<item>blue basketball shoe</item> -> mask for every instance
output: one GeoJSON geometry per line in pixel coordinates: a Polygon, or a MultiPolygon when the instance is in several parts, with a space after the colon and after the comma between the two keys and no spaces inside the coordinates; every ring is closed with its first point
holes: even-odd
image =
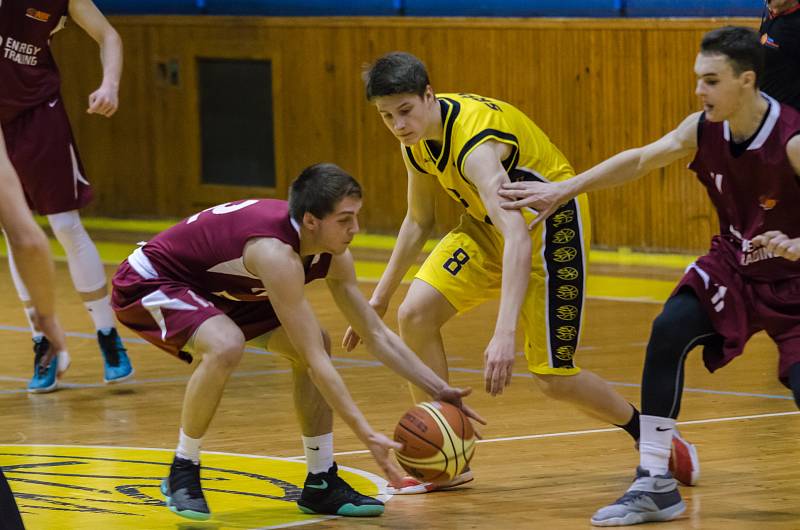
{"type": "Polygon", "coordinates": [[[133,375],[134,371],[127,354],[127,352],[115,328],[110,328],[109,332],[101,331],[97,332],[98,341],[104,360],[104,382],[108,384],[120,382],[125,380],[133,375]]]}
{"type": "Polygon", "coordinates": [[[41,365],[43,359],[50,351],[51,345],[48,339],[43,336],[33,338],[34,362],[34,372],[27,389],[31,393],[47,393],[57,390],[58,377],[66,371],[70,364],[70,359],[69,355],[66,351],[58,353],[56,357],[51,361],[49,366],[45,367],[41,365]]]}

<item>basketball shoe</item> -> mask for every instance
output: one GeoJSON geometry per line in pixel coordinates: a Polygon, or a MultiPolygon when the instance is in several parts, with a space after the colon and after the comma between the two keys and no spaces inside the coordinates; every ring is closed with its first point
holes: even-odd
{"type": "Polygon", "coordinates": [[[104,383],[114,383],[123,381],[133,375],[134,370],[127,355],[127,352],[115,328],[111,328],[107,334],[102,331],[97,332],[98,341],[104,360],[104,383]]]}
{"type": "Polygon", "coordinates": [[[34,363],[34,372],[27,389],[31,393],[47,393],[57,390],[57,380],[69,367],[71,361],[68,352],[64,351],[58,353],[55,359],[53,359],[48,367],[41,366],[41,362],[50,350],[51,345],[48,339],[44,336],[40,336],[33,339],[34,363]]]}
{"type": "Polygon", "coordinates": [[[670,474],[651,476],[649,472],[637,466],[636,478],[623,496],[618,499],[612,504],[602,508],[595,513],[591,519],[591,524],[595,526],[625,526],[648,522],[663,521],[668,521],[676,518],[684,512],[686,507],[677,488],[677,482],[670,474]]]}
{"type": "Polygon", "coordinates": [[[450,489],[472,481],[474,477],[470,469],[468,468],[449,481],[440,483],[422,482],[410,476],[404,477],[400,484],[394,485],[388,484],[386,490],[387,494],[394,495],[422,494],[440,490],[450,489]]]}
{"type": "Polygon", "coordinates": [[[693,486],[697,484],[700,476],[700,467],[696,447],[682,437],[676,428],[672,438],[671,451],[669,463],[669,469],[674,478],[686,486],[693,486]]]}
{"type": "Polygon", "coordinates": [[[161,491],[165,498],[166,506],[172,511],[180,516],[195,520],[206,520],[210,518],[210,511],[202,490],[200,478],[200,465],[188,459],[183,459],[175,456],[170,468],[169,476],[161,482],[161,491]]]}
{"type": "Polygon", "coordinates": [[[326,514],[356,517],[380,516],[384,511],[384,503],[380,500],[363,495],[355,490],[346,482],[338,476],[338,467],[335,462],[332,467],[325,472],[315,474],[309,473],[306,478],[300,498],[297,502],[299,508],[302,512],[312,514],[326,514]]]}

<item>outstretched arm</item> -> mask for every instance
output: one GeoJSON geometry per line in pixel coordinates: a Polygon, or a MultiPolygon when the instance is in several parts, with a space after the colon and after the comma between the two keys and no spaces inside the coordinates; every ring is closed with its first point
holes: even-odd
{"type": "Polygon", "coordinates": [[[352,255],[349,251],[333,258],[326,280],[336,303],[354,329],[363,339],[367,348],[388,367],[431,395],[435,399],[449,402],[463,409],[467,415],[482,423],[486,423],[481,417],[462,403],[461,398],[467,396],[471,390],[452,388],[419,359],[397,335],[389,329],[367,302],[358,287],[355,275],[352,255]]]}
{"type": "Polygon", "coordinates": [[[402,474],[389,455],[389,449],[399,449],[401,445],[374,431],[353,400],[340,376],[334,367],[324,347],[321,330],[314,314],[304,295],[304,270],[301,260],[289,245],[272,238],[262,238],[250,241],[245,249],[244,260],[246,268],[261,279],[274,309],[293,346],[307,366],[311,378],[327,402],[370,450],[377,462],[391,481],[401,480],[402,474]]]}
{"type": "Polygon", "coordinates": [[[103,79],[100,87],[89,96],[89,106],[87,110],[89,114],[96,113],[108,117],[116,112],[118,105],[118,92],[123,63],[122,42],[119,35],[91,0],[69,0],[69,16],[98,43],[103,67],[103,79]]]}
{"type": "Polygon", "coordinates": [[[677,128],[653,143],[638,148],[627,150],[617,154],[586,171],[570,179],[554,183],[528,182],[514,182],[503,185],[500,194],[505,200],[501,206],[506,209],[533,208],[540,214],[532,225],[537,224],[550,215],[561,205],[579,194],[620,185],[639,178],[652,170],[666,166],[674,161],[690,154],[697,149],[697,129],[700,112],[687,117],[677,128]]]}
{"type": "MultiPolygon", "coordinates": [[[[434,177],[421,173],[414,169],[403,152],[408,174],[408,206],[406,215],[399,231],[395,245],[385,271],[382,275],[370,299],[370,304],[381,318],[385,314],[390,300],[408,270],[417,258],[433,227],[435,219],[435,194],[437,185],[434,177]]],[[[359,335],[349,328],[345,334],[343,345],[347,351],[351,351],[358,343],[359,335]]]]}

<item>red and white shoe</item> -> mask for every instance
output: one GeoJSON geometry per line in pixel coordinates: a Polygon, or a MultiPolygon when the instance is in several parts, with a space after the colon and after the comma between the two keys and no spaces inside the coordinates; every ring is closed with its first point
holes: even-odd
{"type": "Polygon", "coordinates": [[[423,494],[435,491],[453,488],[472,481],[474,478],[471,470],[467,469],[464,472],[449,481],[440,483],[422,482],[408,475],[402,479],[401,483],[396,485],[388,484],[386,488],[386,493],[390,495],[400,495],[423,494]]]}
{"type": "Polygon", "coordinates": [[[673,436],[669,464],[669,469],[672,474],[678,481],[687,486],[693,486],[697,484],[700,476],[700,469],[699,460],[695,446],[681,437],[676,429],[673,436]]]}

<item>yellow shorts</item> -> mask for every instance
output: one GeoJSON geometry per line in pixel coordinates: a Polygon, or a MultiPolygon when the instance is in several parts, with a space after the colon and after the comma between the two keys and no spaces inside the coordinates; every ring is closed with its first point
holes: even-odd
{"type": "MultiPolygon", "coordinates": [[[[531,232],[532,244],[532,270],[526,296],[521,309],[522,326],[525,332],[525,353],[530,371],[537,374],[574,375],[581,370],[574,364],[574,356],[579,342],[585,298],[586,270],[590,240],[590,227],[588,201],[584,194],[565,204],[544,223],[531,232]]],[[[499,297],[501,290],[503,245],[502,235],[493,227],[464,213],[459,225],[441,240],[423,264],[416,277],[438,290],[461,314],[487,300],[499,297]]],[[[525,212],[526,220],[531,221],[533,215],[525,212]]]]}

